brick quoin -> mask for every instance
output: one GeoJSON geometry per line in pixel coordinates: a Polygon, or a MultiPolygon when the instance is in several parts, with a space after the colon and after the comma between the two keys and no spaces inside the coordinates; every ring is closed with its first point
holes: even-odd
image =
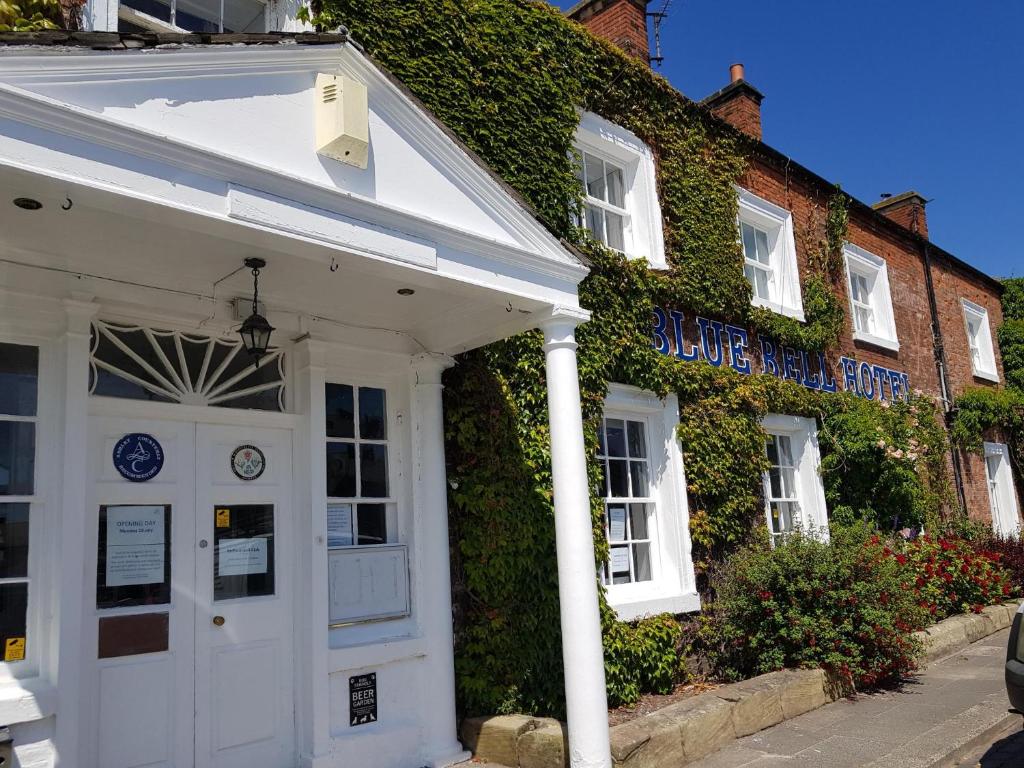
{"type": "Polygon", "coordinates": [[[566,16],[581,23],[595,35],[603,38],[617,45],[627,53],[649,64],[649,49],[646,10],[648,0],[584,0],[566,11],[566,16]]]}

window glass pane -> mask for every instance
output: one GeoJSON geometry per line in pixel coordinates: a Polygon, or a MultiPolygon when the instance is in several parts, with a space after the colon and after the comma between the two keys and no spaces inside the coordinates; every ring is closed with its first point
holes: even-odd
{"type": "Polygon", "coordinates": [[[602,201],[606,201],[606,194],[604,172],[604,165],[601,159],[585,152],[586,190],[588,195],[602,201]]]}
{"type": "Polygon", "coordinates": [[[767,454],[770,464],[774,466],[777,466],[779,462],[779,456],[776,443],[776,438],[770,434],[767,439],[766,446],[767,454]]]}
{"type": "Polygon", "coordinates": [[[857,330],[870,333],[873,332],[873,314],[870,309],[858,305],[855,309],[855,321],[857,330]]]}
{"type": "Polygon", "coordinates": [[[630,461],[630,467],[632,491],[632,496],[637,497],[645,497],[650,495],[649,490],[649,481],[646,461],[630,461]]]}
{"type": "Polygon", "coordinates": [[[795,470],[786,468],[782,468],[778,470],[781,484],[781,491],[780,496],[789,499],[794,499],[798,496],[796,488],[795,477],[795,470]]]}
{"type": "Polygon", "coordinates": [[[625,223],[624,219],[621,215],[608,212],[605,212],[606,232],[606,245],[610,248],[620,251],[624,251],[624,231],[625,223]]]}
{"type": "Polygon", "coordinates": [[[625,208],[624,197],[624,181],[622,169],[606,163],[606,178],[607,192],[608,196],[607,201],[611,204],[621,208],[625,208]]]}
{"type": "Polygon", "coordinates": [[[171,600],[171,505],[104,505],[99,507],[98,522],[96,589],[96,607],[102,609],[144,605],[168,604],[171,600]]]}
{"type": "Polygon", "coordinates": [[[327,443],[327,497],[333,497],[350,498],[356,496],[355,446],[350,443],[327,443]]]}
{"type": "Polygon", "coordinates": [[[761,263],[765,265],[770,265],[770,256],[768,234],[764,231],[759,229],[755,229],[756,259],[761,263]]]}
{"type": "Polygon", "coordinates": [[[623,420],[619,419],[607,419],[605,423],[608,455],[614,457],[626,457],[625,428],[623,420]]]}
{"type": "Polygon", "coordinates": [[[386,521],[386,509],[384,504],[359,504],[358,509],[358,539],[357,543],[362,545],[371,544],[382,544],[387,543],[386,521]]]}
{"type": "Polygon", "coordinates": [[[741,236],[745,258],[755,261],[757,260],[755,237],[754,229],[747,223],[741,222],[741,236]]]}
{"type": "Polygon", "coordinates": [[[214,543],[214,570],[213,575],[214,601],[271,595],[275,592],[274,506],[270,504],[251,505],[222,505],[212,509],[215,516],[214,543]]]}
{"type": "Polygon", "coordinates": [[[610,568],[613,575],[613,583],[627,583],[630,581],[629,570],[629,546],[615,546],[610,548],[610,568]]]}
{"type": "Polygon", "coordinates": [[[648,543],[633,544],[633,550],[635,581],[648,581],[652,579],[651,557],[650,552],[651,545],[648,543]]]}
{"type": "Polygon", "coordinates": [[[630,515],[631,535],[633,540],[641,540],[650,538],[648,531],[648,524],[647,505],[640,503],[630,504],[630,515]]]}
{"type": "Polygon", "coordinates": [[[608,521],[608,537],[610,542],[619,542],[627,540],[626,509],[625,505],[609,505],[607,509],[608,521]]]}
{"type": "Polygon", "coordinates": [[[355,436],[354,429],[354,418],[353,387],[346,385],[333,384],[327,383],[326,388],[326,428],[328,437],[351,438],[355,436]]]}
{"type": "Polygon", "coordinates": [[[364,387],[359,388],[359,439],[386,439],[386,416],[385,393],[383,389],[364,387]]]}
{"type": "Polygon", "coordinates": [[[0,422],[0,495],[31,495],[34,491],[35,429],[35,424],[27,422],[6,422],[0,422]]]}
{"type": "Polygon", "coordinates": [[[782,490],[782,483],[778,467],[774,467],[769,471],[770,489],[771,498],[779,498],[783,495],[782,490]]]}
{"type": "Polygon", "coordinates": [[[6,640],[13,638],[25,638],[26,632],[28,583],[16,583],[0,585],[0,643],[0,647],[6,647],[6,640]]]}
{"type": "Polygon", "coordinates": [[[26,577],[29,540],[29,503],[0,503],[0,578],[26,577]]]}
{"type": "Polygon", "coordinates": [[[387,449],[386,445],[364,444],[360,446],[360,459],[361,497],[388,497],[387,474],[387,449]]]}
{"type": "Polygon", "coordinates": [[[770,300],[770,273],[760,269],[754,268],[754,292],[757,297],[766,300],[770,300]]]}
{"type": "Polygon", "coordinates": [[[793,513],[795,505],[789,502],[774,502],[771,504],[772,528],[773,533],[785,533],[792,532],[794,528],[793,523],[793,513]]]}
{"type": "Polygon", "coordinates": [[[585,205],[585,211],[586,227],[593,237],[597,240],[603,242],[605,238],[604,233],[603,214],[603,210],[594,206],[589,205],[585,205]]]}
{"type": "Polygon", "coordinates": [[[599,424],[597,429],[598,437],[598,451],[599,455],[606,455],[605,440],[604,421],[602,420],[599,424]]]}
{"type": "Polygon", "coordinates": [[[794,467],[791,438],[787,435],[778,435],[777,439],[779,447],[779,462],[781,466],[794,467]]]}
{"type": "Polygon", "coordinates": [[[609,460],[609,492],[611,497],[627,497],[629,493],[628,470],[626,460],[609,460]]]}
{"type": "Polygon", "coordinates": [[[629,456],[633,458],[645,458],[647,454],[646,450],[644,425],[642,422],[628,421],[627,424],[628,440],[629,456]]]}
{"type": "Polygon", "coordinates": [[[36,347],[12,344],[0,344],[0,413],[21,416],[35,416],[37,411],[38,350],[36,347]]]}

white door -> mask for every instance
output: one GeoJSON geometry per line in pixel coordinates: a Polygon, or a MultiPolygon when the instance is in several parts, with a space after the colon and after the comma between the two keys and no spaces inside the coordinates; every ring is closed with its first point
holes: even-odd
{"type": "Polygon", "coordinates": [[[79,765],[107,768],[290,768],[296,764],[292,674],[292,437],[289,430],[209,425],[183,421],[93,416],[90,420],[90,463],[94,482],[85,509],[93,516],[86,545],[96,555],[85,578],[86,620],[82,641],[85,693],[82,720],[87,737],[79,765]],[[164,460],[161,469],[147,480],[131,482],[115,469],[113,455],[120,440],[135,433],[153,439],[141,448],[129,445],[121,453],[153,456],[155,444],[164,460]],[[232,469],[232,454],[241,446],[250,446],[237,456],[242,477],[254,476],[262,455],[264,465],[256,478],[243,480],[232,469]],[[137,531],[144,524],[143,536],[118,531],[137,531]]]}
{"type": "Polygon", "coordinates": [[[195,752],[197,768],[284,768],[295,764],[292,670],[292,495],[291,434],[284,430],[198,425],[196,436],[196,489],[195,752]]]}
{"type": "MultiPolygon", "coordinates": [[[[90,520],[85,541],[88,569],[83,575],[83,607],[82,658],[83,698],[80,715],[84,735],[82,753],[67,763],[85,768],[189,768],[194,748],[195,492],[195,427],[194,423],[93,416],[89,422],[89,466],[93,482],[81,512],[90,520]],[[152,468],[159,455],[163,466],[147,481],[129,481],[115,469],[113,454],[119,443],[133,433],[151,437],[140,451],[133,441],[121,453],[148,457],[144,465],[152,468]],[[138,522],[151,523],[141,535],[126,533],[138,529],[138,522]],[[138,543],[118,541],[138,535],[138,543]]],[[[121,467],[145,467],[131,458],[121,467]]]]}

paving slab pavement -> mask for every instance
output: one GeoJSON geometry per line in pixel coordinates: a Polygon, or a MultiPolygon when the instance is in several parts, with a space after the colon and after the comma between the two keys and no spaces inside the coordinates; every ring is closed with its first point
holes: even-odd
{"type": "MultiPolygon", "coordinates": [[[[897,690],[866,694],[833,703],[737,741],[717,753],[693,764],[689,768],[914,768],[936,768],[961,765],[958,757],[1009,729],[1022,727],[1020,715],[1010,715],[1002,677],[1008,630],[1002,630],[932,664],[897,690]]],[[[980,762],[982,768],[1024,767],[1024,750],[1009,762],[980,762]]]]}

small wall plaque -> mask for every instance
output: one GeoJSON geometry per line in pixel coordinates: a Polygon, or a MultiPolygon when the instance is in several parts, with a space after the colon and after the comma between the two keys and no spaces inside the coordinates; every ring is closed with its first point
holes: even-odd
{"type": "Polygon", "coordinates": [[[113,463],[120,475],[131,482],[142,482],[150,480],[161,471],[164,461],[164,455],[160,443],[150,435],[142,433],[134,433],[123,436],[116,444],[113,451],[113,463]]]}
{"type": "Polygon", "coordinates": [[[257,447],[252,445],[242,445],[235,449],[231,456],[231,467],[234,474],[240,479],[247,481],[255,480],[263,474],[266,464],[265,454],[257,447]]]}

